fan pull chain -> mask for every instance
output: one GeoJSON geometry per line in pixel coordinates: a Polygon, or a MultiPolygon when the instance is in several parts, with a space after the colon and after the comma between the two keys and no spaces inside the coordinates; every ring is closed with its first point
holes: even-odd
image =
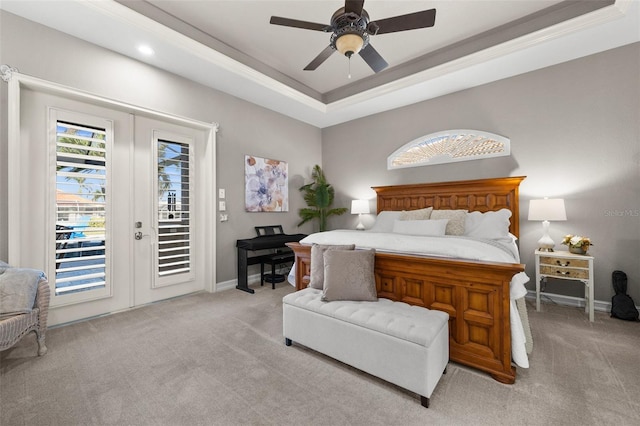
{"type": "Polygon", "coordinates": [[[348,59],[348,79],[351,79],[351,69],[350,71],[351,65],[350,67],[351,63],[351,56],[349,56],[348,59]]]}

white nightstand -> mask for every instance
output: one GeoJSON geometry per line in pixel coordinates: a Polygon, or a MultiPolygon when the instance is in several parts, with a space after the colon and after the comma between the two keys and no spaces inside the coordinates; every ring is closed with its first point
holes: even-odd
{"type": "Polygon", "coordinates": [[[540,311],[540,288],[541,280],[551,277],[561,279],[581,281],[585,286],[585,312],[588,312],[590,321],[594,322],[594,284],[593,265],[594,257],[587,255],[574,254],[567,251],[546,252],[535,250],[536,276],[536,310],[540,311]]]}

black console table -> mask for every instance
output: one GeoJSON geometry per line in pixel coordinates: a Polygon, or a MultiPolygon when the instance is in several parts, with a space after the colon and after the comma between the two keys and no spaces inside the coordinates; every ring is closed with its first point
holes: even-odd
{"type": "Polygon", "coordinates": [[[250,293],[254,293],[253,289],[249,288],[248,283],[248,275],[247,270],[249,265],[257,264],[270,263],[274,253],[263,255],[249,256],[249,251],[253,251],[271,249],[286,248],[286,243],[293,242],[298,242],[307,235],[305,234],[278,234],[274,235],[263,235],[248,239],[237,240],[236,246],[237,250],[238,283],[236,288],[250,293]]]}

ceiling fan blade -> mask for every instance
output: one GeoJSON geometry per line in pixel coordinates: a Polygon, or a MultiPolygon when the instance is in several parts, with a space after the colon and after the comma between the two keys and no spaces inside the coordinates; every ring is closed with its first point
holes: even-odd
{"type": "Polygon", "coordinates": [[[372,69],[376,73],[382,70],[388,66],[388,64],[374,48],[370,43],[364,49],[360,50],[359,54],[372,69]]]}
{"type": "Polygon", "coordinates": [[[358,1],[360,0],[345,0],[345,12],[348,13],[352,12],[358,15],[361,15],[363,9],[364,1],[364,0],[358,1]]]}
{"type": "Polygon", "coordinates": [[[435,26],[436,9],[431,9],[423,11],[379,20],[371,23],[377,25],[379,28],[376,34],[382,34],[417,29],[435,26]]]}
{"type": "Polygon", "coordinates": [[[270,20],[271,24],[284,26],[297,28],[327,32],[332,30],[331,26],[323,24],[280,17],[272,16],[270,20]]]}
{"type": "Polygon", "coordinates": [[[334,51],[334,49],[329,45],[314,59],[303,69],[306,71],[312,71],[314,70],[330,57],[334,51]]]}

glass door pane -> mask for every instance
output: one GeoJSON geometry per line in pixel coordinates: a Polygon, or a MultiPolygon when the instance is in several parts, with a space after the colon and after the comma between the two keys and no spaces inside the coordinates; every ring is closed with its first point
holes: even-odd
{"type": "Polygon", "coordinates": [[[166,139],[157,139],[157,146],[158,228],[158,251],[157,255],[158,267],[158,276],[163,277],[183,273],[191,272],[191,208],[190,185],[191,181],[190,168],[190,144],[173,141],[166,139]]]}
{"type": "Polygon", "coordinates": [[[105,288],[107,278],[105,237],[106,223],[106,206],[108,201],[107,178],[107,128],[95,128],[77,123],[66,122],[58,120],[56,124],[56,178],[55,182],[56,204],[55,257],[55,295],[70,294],[90,290],[105,288]]]}

